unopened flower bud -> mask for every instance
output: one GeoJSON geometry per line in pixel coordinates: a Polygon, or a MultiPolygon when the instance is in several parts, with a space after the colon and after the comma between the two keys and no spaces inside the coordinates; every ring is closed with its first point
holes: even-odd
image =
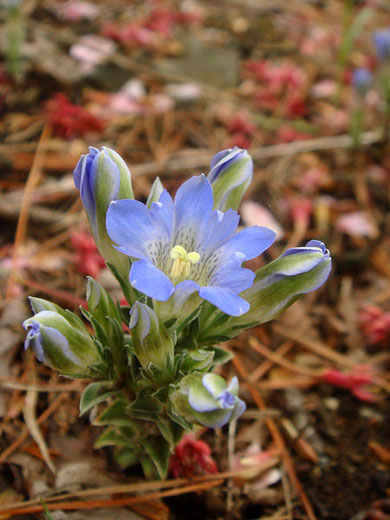
{"type": "Polygon", "coordinates": [[[80,194],[97,247],[105,260],[111,263],[127,278],[129,267],[128,258],[115,249],[106,229],[106,213],[111,202],[120,199],[134,199],[131,181],[131,174],[122,158],[114,150],[104,147],[101,151],[91,146],[88,154],[82,155],[74,171],[74,180],[76,187],[80,190],[80,194]]]}
{"type": "Polygon", "coordinates": [[[142,303],[136,301],[131,310],[131,316],[129,326],[132,336],[134,352],[143,367],[147,368],[150,363],[169,377],[172,371],[173,359],[173,345],[167,331],[152,308],[142,303]]]}
{"type": "Polygon", "coordinates": [[[224,212],[230,209],[237,210],[244,194],[252,179],[253,171],[253,163],[251,158],[247,151],[236,147],[231,149],[221,151],[214,156],[210,164],[210,171],[207,177],[212,186],[214,201],[214,208],[224,212]]]}
{"type": "Polygon", "coordinates": [[[238,381],[236,377],[233,378],[228,386],[226,382],[221,376],[210,373],[205,374],[195,373],[184,377],[181,381],[177,390],[175,390],[171,396],[171,400],[178,413],[182,415],[185,419],[191,422],[196,422],[202,425],[213,428],[218,428],[239,417],[244,411],[246,407],[245,403],[238,397],[238,381]]]}
{"type": "Polygon", "coordinates": [[[277,259],[258,270],[252,287],[242,293],[241,296],[250,303],[250,310],[240,318],[233,318],[229,321],[233,324],[244,323],[264,323],[273,319],[293,303],[303,294],[316,290],[327,280],[331,270],[331,259],[330,254],[323,243],[312,239],[305,246],[288,249],[277,259]]]}
{"type": "Polygon", "coordinates": [[[120,322],[120,317],[116,306],[112,299],[101,285],[92,278],[89,277],[88,280],[86,296],[87,297],[89,313],[104,327],[108,317],[117,318],[120,322]]]}
{"type": "Polygon", "coordinates": [[[91,366],[99,361],[99,356],[95,344],[79,318],[70,311],[62,311],[61,314],[52,310],[42,310],[34,316],[24,321],[23,325],[27,332],[25,343],[25,348],[32,347],[39,361],[43,362],[52,368],[61,372],[66,375],[85,375],[90,373],[91,366]]]}

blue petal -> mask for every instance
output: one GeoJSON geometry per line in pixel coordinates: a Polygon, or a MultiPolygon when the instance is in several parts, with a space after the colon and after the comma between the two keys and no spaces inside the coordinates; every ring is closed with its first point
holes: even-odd
{"type": "Polygon", "coordinates": [[[123,199],[111,203],[107,212],[106,225],[108,234],[113,241],[119,245],[118,250],[123,253],[136,258],[144,258],[148,256],[146,246],[148,241],[152,241],[156,234],[156,231],[153,225],[149,211],[141,202],[134,200],[123,199]]]}
{"type": "Polygon", "coordinates": [[[238,417],[242,415],[242,413],[246,410],[246,406],[245,402],[238,398],[237,397],[235,406],[234,408],[230,419],[231,421],[238,418],[238,417]]]}
{"type": "Polygon", "coordinates": [[[209,217],[206,223],[202,241],[202,247],[204,251],[214,250],[220,246],[225,241],[231,237],[236,232],[240,217],[237,212],[229,208],[224,214],[218,210],[214,210],[209,217]]]}
{"type": "Polygon", "coordinates": [[[173,293],[175,288],[170,279],[160,270],[149,261],[140,260],[133,263],[130,273],[130,281],[133,287],[148,296],[159,301],[166,301],[173,293]]]}
{"type": "Polygon", "coordinates": [[[307,242],[306,246],[302,247],[296,247],[287,249],[286,251],[282,253],[281,257],[283,257],[298,253],[312,253],[317,252],[317,253],[321,252],[326,258],[330,256],[329,250],[327,250],[325,245],[323,242],[316,240],[312,240],[307,242]]]}
{"type": "MultiPolygon", "coordinates": [[[[255,277],[255,273],[249,269],[238,267],[232,261],[220,268],[212,278],[212,284],[219,287],[224,287],[235,293],[239,293],[247,289],[252,286],[255,277]]],[[[239,263],[242,264],[242,258],[239,263]]]]}
{"type": "Polygon", "coordinates": [[[193,177],[181,185],[176,194],[174,204],[175,209],[174,228],[174,234],[175,244],[185,247],[182,236],[189,233],[195,240],[195,244],[201,242],[201,239],[205,225],[213,206],[213,198],[211,185],[204,175],[193,177]],[[179,241],[183,241],[182,245],[179,241]]]}
{"type": "Polygon", "coordinates": [[[86,154],[81,157],[74,171],[74,181],[77,187],[80,191],[80,195],[85,209],[93,225],[95,225],[96,211],[94,194],[93,193],[93,183],[91,177],[93,174],[93,163],[95,163],[95,169],[96,165],[95,159],[100,152],[96,149],[92,149],[90,154],[86,154]]]}
{"type": "Polygon", "coordinates": [[[249,260],[256,257],[264,252],[273,242],[276,236],[275,232],[268,228],[256,226],[252,226],[244,229],[231,238],[219,248],[224,256],[228,257],[235,252],[239,252],[245,255],[245,259],[249,260]]]}
{"type": "Polygon", "coordinates": [[[173,219],[174,208],[172,198],[165,189],[163,191],[158,202],[153,202],[151,205],[150,211],[154,226],[161,229],[162,233],[167,235],[170,239],[172,233],[173,219]]]}
{"type": "Polygon", "coordinates": [[[200,297],[210,302],[226,314],[234,316],[240,316],[248,311],[250,307],[249,303],[228,289],[220,287],[201,287],[199,293],[200,297]]]}
{"type": "Polygon", "coordinates": [[[73,173],[74,183],[79,191],[82,181],[83,174],[86,170],[88,171],[91,164],[94,158],[99,152],[98,148],[90,147],[90,154],[83,154],[80,158],[73,173]]]}

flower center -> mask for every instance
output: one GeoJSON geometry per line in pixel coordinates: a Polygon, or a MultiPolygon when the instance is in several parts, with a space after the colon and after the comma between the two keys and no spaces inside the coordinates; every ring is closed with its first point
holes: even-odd
{"type": "Polygon", "coordinates": [[[235,397],[232,393],[227,390],[224,390],[217,398],[217,400],[220,401],[221,407],[225,409],[230,408],[234,405],[235,401],[235,397]]]}
{"type": "Polygon", "coordinates": [[[191,265],[198,263],[200,259],[199,253],[195,251],[187,253],[184,247],[177,245],[172,248],[170,252],[170,256],[173,260],[173,264],[171,270],[170,275],[173,281],[177,283],[187,278],[189,274],[191,269],[191,265]]]}

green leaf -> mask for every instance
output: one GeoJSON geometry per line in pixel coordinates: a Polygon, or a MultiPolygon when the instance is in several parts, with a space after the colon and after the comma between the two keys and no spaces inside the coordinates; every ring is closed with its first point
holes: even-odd
{"type": "Polygon", "coordinates": [[[98,404],[105,401],[107,398],[117,394],[117,391],[107,391],[107,387],[109,387],[110,383],[106,381],[101,382],[94,382],[88,385],[85,389],[81,397],[79,406],[80,410],[80,416],[84,414],[89,410],[98,404]]]}
{"type": "Polygon", "coordinates": [[[150,393],[150,389],[143,389],[139,394],[135,400],[127,407],[127,412],[137,417],[142,418],[146,420],[153,420],[157,414],[161,413],[163,408],[161,403],[154,397],[150,393]]]}
{"type": "Polygon", "coordinates": [[[149,439],[141,439],[142,444],[145,450],[148,454],[153,462],[157,470],[158,474],[161,479],[165,479],[168,472],[170,452],[170,445],[165,439],[161,438],[154,437],[149,439]]]}
{"type": "Polygon", "coordinates": [[[94,447],[97,449],[107,446],[128,446],[129,441],[117,433],[116,429],[110,428],[102,433],[94,443],[94,447]]]}
{"type": "Polygon", "coordinates": [[[122,469],[125,469],[138,463],[139,459],[138,455],[129,447],[121,447],[114,451],[114,456],[115,460],[122,469]]]}
{"type": "Polygon", "coordinates": [[[137,431],[137,428],[133,421],[130,420],[127,414],[126,410],[128,403],[122,399],[119,398],[101,413],[95,422],[100,425],[112,425],[123,426],[133,428],[137,431]]]}
{"type": "Polygon", "coordinates": [[[187,421],[173,410],[174,409],[169,409],[168,411],[168,415],[171,419],[185,430],[188,431],[192,431],[193,427],[193,425],[187,421]]]}
{"type": "Polygon", "coordinates": [[[224,364],[231,360],[234,356],[235,355],[231,352],[217,347],[209,347],[205,350],[210,350],[214,352],[214,356],[213,363],[214,366],[224,364]]]}
{"type": "Polygon", "coordinates": [[[173,447],[179,442],[183,434],[183,427],[179,426],[177,423],[161,417],[156,417],[156,423],[161,433],[167,442],[173,447]]]}

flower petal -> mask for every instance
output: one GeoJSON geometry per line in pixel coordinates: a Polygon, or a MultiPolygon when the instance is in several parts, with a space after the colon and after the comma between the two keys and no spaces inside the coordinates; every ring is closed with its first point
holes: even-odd
{"type": "Polygon", "coordinates": [[[239,388],[238,379],[235,375],[227,387],[227,390],[236,396],[238,395],[239,388]]]}
{"type": "Polygon", "coordinates": [[[218,403],[201,383],[200,380],[192,384],[191,385],[189,393],[188,401],[190,405],[195,411],[200,412],[207,412],[217,410],[220,408],[218,403]]]}
{"type": "Polygon", "coordinates": [[[214,250],[220,246],[225,241],[231,237],[236,232],[240,217],[237,212],[229,208],[224,214],[218,210],[214,210],[209,217],[206,223],[202,240],[202,248],[205,252],[209,250],[214,250]]]}
{"type": "Polygon", "coordinates": [[[113,241],[118,245],[117,249],[123,253],[136,258],[144,258],[148,256],[146,248],[147,240],[153,239],[156,235],[156,230],[152,222],[149,211],[141,202],[134,200],[123,199],[111,203],[107,212],[106,224],[108,234],[113,241]]]}
{"type": "MultiPolygon", "coordinates": [[[[249,269],[237,267],[236,263],[230,262],[230,263],[221,267],[212,278],[212,286],[223,287],[235,293],[239,293],[247,289],[252,286],[255,277],[255,273],[249,269]]],[[[240,265],[242,263],[242,259],[239,262],[240,265]]]]}
{"type": "Polygon", "coordinates": [[[226,388],[226,381],[222,377],[211,373],[203,375],[202,382],[203,385],[214,398],[217,398],[226,388]]]}
{"type": "Polygon", "coordinates": [[[194,241],[194,247],[200,242],[205,225],[213,206],[213,198],[211,185],[204,175],[193,177],[180,186],[176,194],[174,204],[175,209],[174,228],[174,239],[175,245],[182,245],[186,250],[190,249],[190,242],[193,237],[194,241]],[[187,234],[191,235],[186,239],[187,234]]]}
{"type": "Polygon", "coordinates": [[[153,223],[156,227],[161,227],[163,233],[167,235],[170,239],[172,233],[173,219],[173,215],[174,209],[173,202],[171,197],[166,190],[163,190],[158,202],[152,202],[150,210],[153,223]]]}
{"type": "Polygon", "coordinates": [[[256,257],[265,251],[273,242],[276,236],[275,232],[268,228],[256,226],[252,226],[244,229],[231,238],[221,246],[222,254],[224,256],[229,256],[234,252],[239,252],[245,255],[245,259],[249,260],[256,257]]]}
{"type": "Polygon", "coordinates": [[[207,427],[212,428],[220,428],[227,424],[230,420],[232,415],[233,409],[220,409],[218,410],[201,413],[195,413],[193,414],[195,418],[201,424],[207,427]]]}
{"type": "Polygon", "coordinates": [[[226,288],[209,286],[207,287],[201,287],[199,293],[200,297],[208,301],[225,313],[232,316],[240,316],[248,311],[250,307],[249,303],[244,300],[236,294],[226,288]]]}
{"type": "Polygon", "coordinates": [[[246,410],[246,406],[245,402],[238,398],[236,400],[235,406],[234,408],[230,419],[231,421],[237,418],[242,415],[242,413],[246,410]]]}
{"type": "Polygon", "coordinates": [[[167,301],[174,291],[174,286],[169,278],[149,261],[145,260],[140,260],[133,263],[130,273],[130,282],[134,288],[150,297],[160,301],[167,301]]]}

